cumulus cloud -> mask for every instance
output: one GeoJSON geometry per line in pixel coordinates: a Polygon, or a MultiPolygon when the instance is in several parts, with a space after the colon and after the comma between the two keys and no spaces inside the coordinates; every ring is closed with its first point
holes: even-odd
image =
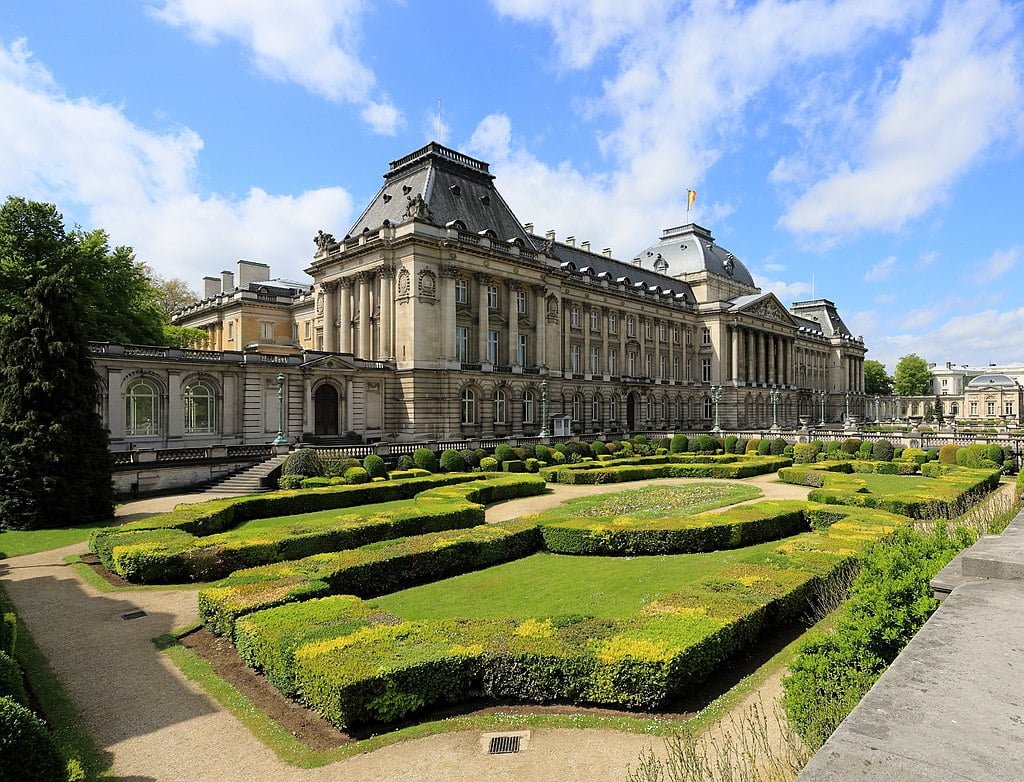
{"type": "MultiPolygon", "coordinates": [[[[842,161],[835,170],[807,189],[781,218],[781,224],[793,231],[843,235],[866,229],[895,230],[947,199],[952,186],[995,143],[1021,124],[1022,88],[1018,66],[1019,44],[1013,29],[1013,12],[995,0],[956,2],[950,0],[934,30],[915,37],[909,57],[902,63],[897,81],[878,108],[858,161],[842,161]]],[[[784,171],[794,168],[790,161],[779,161],[784,171]]]]}
{"type": "Polygon", "coordinates": [[[869,341],[872,356],[891,366],[902,356],[914,351],[931,362],[939,362],[951,358],[959,362],[975,365],[1019,361],[1024,352],[1024,307],[1008,310],[986,309],[955,316],[932,329],[915,333],[879,334],[869,341]],[[950,345],[956,346],[956,356],[949,356],[950,345]]]}
{"type": "Polygon", "coordinates": [[[69,217],[88,227],[105,227],[115,244],[129,244],[162,275],[185,277],[191,284],[242,257],[271,263],[276,273],[297,275],[312,256],[311,238],[318,229],[346,224],[352,213],[352,197],[341,188],[324,188],[296,194],[274,195],[254,186],[242,197],[201,193],[194,182],[203,142],[199,134],[186,127],[159,133],[133,124],[117,106],[65,95],[44,65],[33,59],[24,39],[0,49],[0,152],[0,192],[54,202],[69,217]]]}
{"type": "Polygon", "coordinates": [[[255,68],[273,79],[292,82],[330,100],[351,103],[362,107],[361,117],[375,133],[393,135],[405,124],[401,113],[386,95],[379,92],[373,72],[361,62],[358,49],[361,20],[369,4],[363,0],[307,0],[287,3],[270,0],[164,0],[150,11],[154,17],[174,27],[184,29],[198,41],[211,45],[226,39],[236,40],[250,51],[255,68]]]}
{"type": "Polygon", "coordinates": [[[972,281],[981,285],[990,283],[1001,277],[1016,265],[1019,259],[1021,250],[1021,246],[1015,246],[1005,250],[998,250],[988,259],[972,269],[969,276],[972,281]]]}
{"type": "Polygon", "coordinates": [[[864,276],[864,280],[868,282],[875,282],[882,281],[889,278],[894,270],[899,258],[895,256],[888,256],[871,267],[864,276]]]}

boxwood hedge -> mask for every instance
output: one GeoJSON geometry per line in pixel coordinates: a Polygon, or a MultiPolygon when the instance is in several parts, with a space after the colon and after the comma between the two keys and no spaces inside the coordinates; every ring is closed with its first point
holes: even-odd
{"type": "Polygon", "coordinates": [[[715,456],[668,455],[629,460],[624,463],[620,460],[566,464],[540,471],[550,482],[590,485],[614,483],[649,479],[682,477],[736,479],[769,473],[792,464],[792,460],[785,457],[758,457],[726,455],[715,456]]]}

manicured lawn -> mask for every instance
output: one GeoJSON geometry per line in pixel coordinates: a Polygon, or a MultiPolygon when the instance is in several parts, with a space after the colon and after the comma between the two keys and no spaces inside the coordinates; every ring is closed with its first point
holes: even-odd
{"type": "Polygon", "coordinates": [[[874,494],[893,494],[905,492],[927,491],[935,485],[935,479],[916,475],[910,476],[904,476],[869,473],[858,473],[857,477],[864,480],[869,490],[874,494]]]}
{"type": "Polygon", "coordinates": [[[569,614],[582,614],[613,618],[629,616],[657,597],[678,591],[686,585],[754,552],[770,552],[779,546],[779,540],[747,548],[702,554],[634,557],[591,557],[541,553],[516,561],[398,592],[373,600],[371,605],[406,619],[483,618],[503,617],[522,618],[539,618],[569,614]]]}
{"type": "Polygon", "coordinates": [[[591,497],[583,497],[566,501],[555,511],[560,515],[575,517],[602,518],[625,516],[641,519],[661,518],[694,514],[761,497],[763,493],[757,487],[715,482],[673,486],[654,483],[642,488],[591,497]]]}
{"type": "Polygon", "coordinates": [[[372,504],[373,514],[366,513],[365,508],[371,506],[338,508],[308,513],[255,519],[244,522],[223,534],[239,533],[239,537],[247,537],[249,533],[255,530],[288,527],[313,528],[320,524],[330,524],[341,518],[364,518],[370,515],[383,514],[392,511],[411,508],[412,500],[398,500],[389,502],[372,504]]]}
{"type": "Polygon", "coordinates": [[[112,524],[110,521],[65,528],[21,531],[11,530],[0,532],[0,559],[51,550],[87,540],[91,531],[112,524]]]}

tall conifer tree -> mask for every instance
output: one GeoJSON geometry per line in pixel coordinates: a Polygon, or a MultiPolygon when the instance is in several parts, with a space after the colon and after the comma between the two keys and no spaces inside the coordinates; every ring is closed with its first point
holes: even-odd
{"type": "Polygon", "coordinates": [[[83,306],[67,266],[59,271],[42,277],[16,306],[14,313],[0,328],[0,528],[23,529],[66,526],[113,515],[112,461],[108,448],[108,435],[97,412],[101,391],[83,328],[83,306]]]}

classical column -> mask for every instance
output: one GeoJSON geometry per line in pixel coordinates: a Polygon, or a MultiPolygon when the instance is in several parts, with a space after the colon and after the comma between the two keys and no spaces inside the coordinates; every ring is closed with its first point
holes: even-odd
{"type": "Polygon", "coordinates": [[[758,384],[765,382],[765,350],[764,333],[756,330],[755,335],[755,346],[757,357],[757,367],[755,380],[758,384]]]}
{"type": "Polygon", "coordinates": [[[478,362],[482,364],[488,362],[487,349],[487,340],[489,328],[489,312],[487,298],[487,289],[491,279],[489,275],[478,273],[476,277],[478,284],[478,362]]]}
{"type": "Polygon", "coordinates": [[[448,360],[455,360],[455,345],[456,313],[455,292],[455,281],[459,271],[455,266],[443,265],[439,269],[442,282],[441,289],[441,358],[448,360]]]}
{"type": "Polygon", "coordinates": [[[394,357],[392,316],[394,296],[393,288],[394,272],[394,266],[386,265],[380,269],[380,292],[379,343],[379,358],[387,360],[394,357]]]}
{"type": "Polygon", "coordinates": [[[359,348],[358,357],[365,359],[371,359],[371,332],[370,285],[372,274],[368,272],[361,272],[358,277],[359,283],[359,348]]]}
{"type": "Polygon", "coordinates": [[[517,306],[517,293],[521,287],[519,282],[514,280],[508,280],[509,297],[508,314],[508,363],[513,366],[519,365],[518,354],[519,330],[519,316],[517,306]]]}
{"type": "Polygon", "coordinates": [[[335,281],[320,283],[320,289],[323,299],[322,329],[323,333],[323,349],[328,352],[337,352],[337,329],[336,324],[337,312],[335,292],[338,286],[335,281]]]}
{"type": "Polygon", "coordinates": [[[740,370],[739,359],[739,344],[740,336],[738,327],[734,326],[730,328],[731,348],[731,379],[736,385],[740,379],[739,374],[740,370]]]}
{"type": "Polygon", "coordinates": [[[351,276],[338,280],[338,296],[340,300],[340,313],[339,317],[340,339],[338,352],[351,354],[353,350],[352,328],[352,295],[354,280],[351,276]]]}
{"type": "MultiPolygon", "coordinates": [[[[536,302],[534,317],[536,328],[536,365],[541,366],[547,366],[548,360],[546,339],[547,341],[546,326],[547,316],[546,299],[547,289],[543,286],[535,286],[536,302]]],[[[540,420],[538,412],[535,420],[540,420]]],[[[536,403],[539,404],[539,398],[536,403]]]]}

